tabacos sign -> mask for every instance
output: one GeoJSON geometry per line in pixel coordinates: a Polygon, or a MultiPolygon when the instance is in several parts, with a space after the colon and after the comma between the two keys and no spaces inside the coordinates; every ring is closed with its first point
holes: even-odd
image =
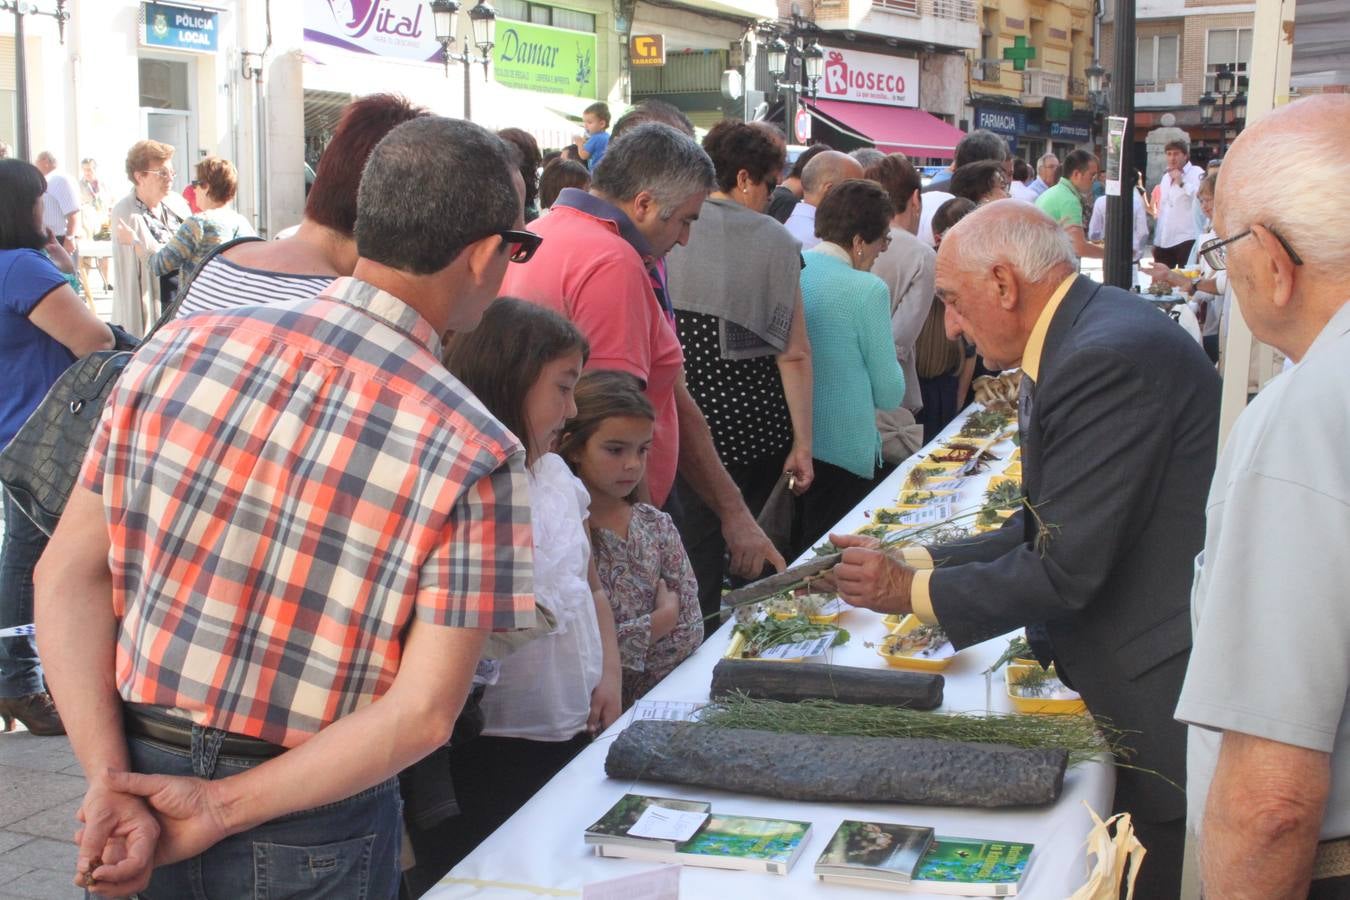
{"type": "Polygon", "coordinates": [[[441,61],[441,47],[434,34],[434,26],[428,5],[424,0],[304,0],[305,40],[381,56],[437,62],[441,61]]]}
{"type": "Polygon", "coordinates": [[[918,107],[919,71],[918,60],[835,48],[826,48],[826,57],[819,97],[829,99],[907,107],[918,107]]]}

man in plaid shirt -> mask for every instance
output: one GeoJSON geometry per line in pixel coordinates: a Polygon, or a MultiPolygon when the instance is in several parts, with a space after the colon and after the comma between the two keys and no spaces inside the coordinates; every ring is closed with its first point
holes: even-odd
{"type": "Polygon", "coordinates": [[[371,153],[358,198],[357,268],[316,298],[203,314],[173,322],[137,353],[111,395],[77,487],[38,571],[38,636],[52,686],[89,784],[82,811],[76,882],[105,895],[178,896],[339,893],[364,885],[368,897],[397,893],[400,832],[396,773],[446,742],[465,697],[486,632],[533,625],[531,541],[523,448],[437,360],[443,334],[472,329],[497,292],[509,261],[526,259],[535,244],[522,228],[521,201],[506,150],[496,137],[469,123],[427,116],[395,127],[371,153]]]}

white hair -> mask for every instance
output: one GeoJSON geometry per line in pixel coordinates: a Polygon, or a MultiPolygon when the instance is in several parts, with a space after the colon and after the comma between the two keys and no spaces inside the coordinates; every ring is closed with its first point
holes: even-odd
{"type": "Polygon", "coordinates": [[[1350,207],[1343,192],[1334,188],[1344,177],[1344,141],[1350,130],[1350,95],[1324,94],[1300,100],[1267,114],[1235,142],[1219,172],[1218,189],[1222,195],[1224,225],[1229,237],[1256,223],[1272,229],[1291,246],[1304,263],[1340,272],[1350,272],[1350,207]]]}
{"type": "Polygon", "coordinates": [[[1038,158],[1037,163],[1038,168],[1045,166],[1048,162],[1053,161],[1057,163],[1061,162],[1054,153],[1048,152],[1038,158]]]}
{"type": "Polygon", "coordinates": [[[1057,269],[1067,266],[1077,269],[1078,259],[1067,233],[1060,225],[1032,204],[1021,201],[1006,199],[986,204],[959,221],[944,237],[944,243],[954,237],[959,238],[961,268],[969,272],[987,273],[1000,263],[1007,263],[1028,282],[1035,283],[1043,281],[1057,269]]]}

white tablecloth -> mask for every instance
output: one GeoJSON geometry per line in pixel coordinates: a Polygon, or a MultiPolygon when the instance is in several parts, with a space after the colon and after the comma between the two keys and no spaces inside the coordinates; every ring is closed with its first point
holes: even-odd
{"type": "MultiPolygon", "coordinates": [[[[582,885],[653,868],[653,863],[596,857],[583,842],[583,830],[627,792],[709,801],[719,812],[810,821],[814,824],[808,846],[787,876],[687,867],[681,875],[681,896],[695,898],[867,897],[860,888],[822,884],[811,870],[839,823],[846,818],[933,826],[940,835],[1023,841],[1036,844],[1020,896],[1036,900],[1065,898],[1084,882],[1087,870],[1083,844],[1092,824],[1085,802],[1104,818],[1110,810],[1115,774],[1109,763],[1088,762],[1069,769],[1061,798],[1051,807],[993,811],[963,808],[795,802],[656,782],[611,780],[604,775],[604,760],[610,743],[631,720],[631,713],[624,716],[556,776],[542,790],[425,896],[432,898],[511,898],[579,896],[582,885]]],[[[947,669],[943,712],[984,711],[1011,712],[1000,672],[987,692],[984,671],[1007,646],[1001,637],[962,651],[947,669]]],[[[708,637],[703,646],[644,698],[656,701],[707,701],[713,667],[725,651],[732,631],[729,623],[708,637]]],[[[852,633],[849,643],[832,651],[829,661],[839,665],[883,667],[887,664],[865,642],[879,643],[886,633],[879,614],[850,608],[838,622],[852,633]]],[[[840,530],[850,532],[868,520],[867,510],[893,503],[914,459],[902,465],[840,523],[840,530]]],[[[1001,461],[984,474],[966,479],[955,509],[962,511],[977,507],[989,477],[1004,467],[1001,461]]],[[[963,415],[935,440],[937,444],[959,429],[963,415]]],[[[994,449],[1005,461],[1013,445],[1006,443],[994,449]]]]}

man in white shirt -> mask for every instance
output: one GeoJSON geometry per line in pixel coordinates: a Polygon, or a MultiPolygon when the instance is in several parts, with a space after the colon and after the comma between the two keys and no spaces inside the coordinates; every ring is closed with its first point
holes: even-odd
{"type": "Polygon", "coordinates": [[[1161,180],[1153,254],[1155,261],[1173,268],[1184,265],[1189,256],[1194,241],[1198,235],[1195,219],[1196,196],[1205,171],[1189,162],[1189,147],[1185,140],[1174,140],[1166,144],[1167,170],[1161,180]]]}
{"type": "Polygon", "coordinates": [[[1060,177],[1060,162],[1054,153],[1047,153],[1038,159],[1037,166],[1037,177],[1029,186],[1036,197],[1057,183],[1060,177]]]}
{"type": "Polygon", "coordinates": [[[35,159],[35,165],[46,179],[47,189],[43,196],[44,214],[44,227],[51,229],[68,253],[75,254],[80,206],[80,198],[78,190],[70,178],[57,171],[58,161],[50,151],[42,151],[35,159]]]}
{"type": "Polygon", "coordinates": [[[1193,647],[1175,718],[1190,725],[1187,774],[1189,823],[1199,834],[1203,893],[1210,898],[1330,898],[1350,896],[1350,642],[1350,610],[1345,587],[1350,571],[1345,550],[1350,541],[1350,470],[1344,464],[1344,435],[1350,428],[1350,407],[1343,395],[1350,378],[1350,248],[1338,237],[1350,229],[1350,209],[1330,186],[1340,178],[1343,136],[1350,132],[1350,96],[1325,94],[1278,107],[1247,128],[1230,149],[1218,182],[1213,224],[1223,248],[1205,255],[1227,267],[1238,303],[1254,337],[1281,351],[1298,366],[1271,381],[1241,413],[1222,453],[1208,497],[1205,549],[1198,559],[1192,599],[1193,647]]]}
{"type": "Polygon", "coordinates": [[[801,179],[803,190],[802,201],[796,204],[784,225],[792,235],[800,241],[804,251],[818,245],[821,241],[815,234],[815,218],[816,208],[833,186],[842,180],[863,178],[863,166],[847,154],[837,151],[825,151],[812,158],[803,169],[801,179]]]}
{"type": "MultiPolygon", "coordinates": [[[[1133,260],[1136,265],[1148,240],[1149,232],[1146,210],[1138,191],[1131,189],[1129,192],[1133,199],[1133,260]]],[[[1089,224],[1087,237],[1089,241],[1100,242],[1105,240],[1107,196],[1103,195],[1095,200],[1089,224]]]]}

